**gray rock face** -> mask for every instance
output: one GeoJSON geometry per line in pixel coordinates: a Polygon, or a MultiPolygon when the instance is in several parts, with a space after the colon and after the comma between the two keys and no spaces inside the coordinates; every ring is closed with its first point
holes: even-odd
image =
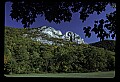
{"type": "Polygon", "coordinates": [[[77,34],[70,31],[66,32],[66,34],[62,36],[62,39],[69,41],[79,43],[77,44],[85,43],[83,39],[77,34]]]}
{"type": "Polygon", "coordinates": [[[62,37],[62,32],[58,30],[58,31],[51,27],[44,26],[40,28],[40,30],[41,32],[46,34],[50,37],[56,38],[60,38],[61,35],[62,37]]]}
{"type": "Polygon", "coordinates": [[[40,38],[42,37],[39,37],[35,38],[31,38],[32,40],[39,41],[44,44],[51,44],[49,45],[55,44],[51,41],[47,40],[40,38]]]}
{"type": "MultiPolygon", "coordinates": [[[[45,37],[54,38],[62,39],[67,41],[76,42],[77,44],[81,44],[81,43],[85,44],[84,40],[77,34],[70,31],[67,32],[63,35],[61,31],[57,30],[53,29],[55,28],[44,26],[41,27],[36,29],[33,29],[29,31],[29,32],[33,34],[36,34],[36,37],[31,37],[32,40],[39,41],[42,43],[51,44],[49,45],[56,44],[54,42],[45,38],[45,37]]],[[[25,37],[29,34],[25,34],[22,36],[26,36],[25,37]]]]}

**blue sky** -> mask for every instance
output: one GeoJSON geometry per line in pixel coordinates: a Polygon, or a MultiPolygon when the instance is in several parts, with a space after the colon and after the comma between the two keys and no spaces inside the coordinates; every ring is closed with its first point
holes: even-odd
{"type": "MultiPolygon", "coordinates": [[[[71,31],[77,33],[79,36],[80,34],[80,37],[84,39],[85,42],[90,43],[99,41],[99,37],[98,39],[94,33],[91,34],[93,35],[89,38],[85,38],[85,33],[84,35],[83,27],[88,26],[93,26],[94,22],[94,20],[105,19],[106,14],[111,12],[115,10],[116,9],[110,8],[112,7],[108,5],[106,8],[106,11],[101,13],[102,14],[98,15],[97,14],[96,12],[89,16],[85,22],[83,24],[82,22],[79,18],[79,13],[73,13],[72,20],[69,22],[62,22],[59,24],[57,24],[53,22],[49,23],[48,21],[44,19],[44,15],[43,17],[38,16],[36,19],[36,22],[34,23],[30,26],[31,28],[34,27],[40,27],[46,25],[44,26],[49,26],[55,28],[56,30],[60,30],[64,35],[66,33],[64,32],[71,31]]],[[[11,5],[11,3],[10,2],[6,2],[5,7],[5,26],[8,26],[16,28],[23,28],[23,26],[21,22],[19,21],[20,22],[16,22],[15,20],[11,20],[13,19],[8,15],[10,15],[11,5]]],[[[111,39],[110,37],[109,39],[111,39]]]]}

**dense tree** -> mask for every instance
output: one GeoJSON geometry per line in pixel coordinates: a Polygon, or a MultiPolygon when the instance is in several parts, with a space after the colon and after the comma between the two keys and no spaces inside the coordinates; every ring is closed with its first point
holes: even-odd
{"type": "Polygon", "coordinates": [[[105,50],[109,50],[115,52],[115,45],[116,41],[114,40],[106,40],[102,41],[89,44],[96,47],[107,49],[105,50]]]}
{"type": "Polygon", "coordinates": [[[107,69],[110,70],[114,70],[115,68],[115,54],[114,56],[115,53],[110,51],[106,51],[107,63],[107,69]],[[109,54],[108,55],[108,53],[109,53],[109,54]]]}
{"type": "Polygon", "coordinates": [[[11,68],[12,55],[10,50],[8,50],[10,49],[5,46],[4,55],[4,69],[5,73],[8,73],[12,71],[11,69],[12,67],[11,68]]]}
{"type": "Polygon", "coordinates": [[[53,45],[43,44],[39,42],[31,40],[30,37],[28,38],[23,37],[22,34],[17,37],[11,37],[14,33],[14,36],[16,36],[21,33],[25,29],[19,29],[19,32],[17,29],[11,28],[5,28],[5,39],[4,64],[4,68],[5,74],[10,73],[37,73],[50,72],[54,73],[55,72],[78,72],[83,72],[102,71],[110,71],[115,69],[115,53],[111,51],[106,50],[102,48],[94,47],[87,44],[85,44],[75,45],[74,43],[70,42],[66,42],[66,44],[62,45],[53,45]],[[12,31],[12,33],[8,33],[6,32],[12,31]],[[12,38],[11,39],[11,40],[8,39],[12,38]]]}

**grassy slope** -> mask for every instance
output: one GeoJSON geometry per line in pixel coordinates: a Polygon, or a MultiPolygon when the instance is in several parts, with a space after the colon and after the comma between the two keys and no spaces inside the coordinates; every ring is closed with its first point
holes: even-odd
{"type": "Polygon", "coordinates": [[[4,75],[7,77],[43,77],[56,78],[114,78],[115,76],[115,71],[111,71],[107,72],[100,72],[86,73],[56,73],[52,74],[54,73],[40,74],[18,74],[8,75],[4,75]]]}

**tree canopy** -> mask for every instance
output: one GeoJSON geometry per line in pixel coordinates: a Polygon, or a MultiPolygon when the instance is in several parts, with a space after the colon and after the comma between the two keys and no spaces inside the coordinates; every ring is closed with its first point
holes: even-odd
{"type": "MultiPolygon", "coordinates": [[[[72,19],[72,14],[76,12],[79,12],[80,21],[81,19],[83,23],[86,19],[90,16],[88,15],[95,13],[93,12],[97,12],[98,16],[103,10],[104,12],[106,7],[109,3],[113,8],[116,8],[116,3],[114,2],[98,2],[76,1],[58,1],[50,2],[42,0],[38,1],[32,1],[34,0],[27,2],[29,1],[15,1],[11,0],[12,4],[12,8],[10,16],[17,21],[20,20],[24,26],[24,28],[26,28],[33,24],[36,21],[37,15],[44,16],[46,21],[52,22],[52,21],[58,24],[59,23],[61,23],[61,21],[68,22],[70,22],[72,19]]],[[[99,21],[95,21],[94,28],[93,26],[92,30],[90,26],[86,27],[83,28],[85,35],[86,36],[90,37],[91,36],[91,32],[95,32],[96,35],[97,33],[97,37],[100,38],[101,41],[104,40],[105,36],[106,38],[110,37],[110,34],[112,34],[111,37],[114,38],[116,34],[115,27],[116,29],[116,11],[114,11],[107,15],[106,16],[107,20],[100,19],[99,21]],[[109,30],[109,32],[108,33],[105,29],[109,30]]]]}
{"type": "MultiPolygon", "coordinates": [[[[65,45],[52,45],[44,44],[40,42],[34,41],[30,38],[32,37],[24,37],[23,34],[26,33],[26,29],[13,28],[9,27],[5,27],[5,36],[4,61],[4,73],[6,74],[13,73],[18,74],[25,73],[23,74],[32,73],[62,73],[60,72],[69,73],[73,73],[78,72],[76,73],[83,72],[89,72],[106,71],[110,71],[115,70],[115,52],[107,50],[107,49],[91,46],[87,44],[81,44],[77,45],[71,44],[74,42],[67,42],[63,44],[65,45]]],[[[104,43],[104,45],[108,45],[106,44],[104,43]]],[[[53,38],[52,42],[54,40],[53,38]]],[[[32,36],[32,33],[31,34],[32,36]]]]}

